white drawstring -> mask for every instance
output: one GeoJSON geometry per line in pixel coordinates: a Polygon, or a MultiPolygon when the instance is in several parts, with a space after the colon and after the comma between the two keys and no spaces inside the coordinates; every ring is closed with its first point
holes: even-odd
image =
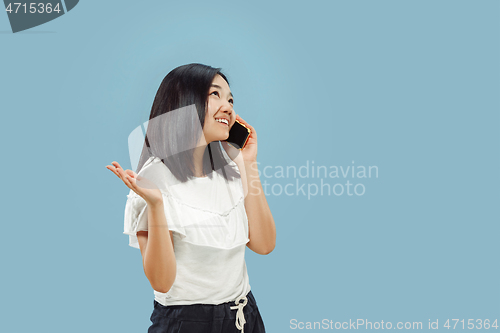
{"type": "Polygon", "coordinates": [[[247,303],[247,297],[244,296],[239,298],[235,301],[236,306],[233,306],[229,308],[232,309],[238,309],[236,316],[236,320],[235,324],[238,329],[241,330],[241,333],[244,333],[243,327],[246,322],[245,318],[244,317],[243,308],[247,303]],[[244,301],[243,303],[239,303],[239,299],[244,301]]]}

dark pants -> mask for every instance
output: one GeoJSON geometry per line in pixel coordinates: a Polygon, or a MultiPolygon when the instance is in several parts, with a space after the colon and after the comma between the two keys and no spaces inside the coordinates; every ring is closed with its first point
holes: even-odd
{"type": "MultiPolygon", "coordinates": [[[[203,304],[181,305],[165,306],[154,300],[154,309],[150,319],[152,323],[148,330],[148,333],[240,333],[243,332],[236,327],[236,317],[237,309],[229,309],[235,306],[234,301],[217,305],[203,304]]],[[[247,303],[243,309],[245,323],[243,327],[245,333],[265,333],[265,328],[255,299],[251,291],[247,295],[247,303]]]]}

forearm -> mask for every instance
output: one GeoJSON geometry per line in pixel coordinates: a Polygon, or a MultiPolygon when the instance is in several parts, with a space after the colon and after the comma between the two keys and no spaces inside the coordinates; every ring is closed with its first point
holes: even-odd
{"type": "Polygon", "coordinates": [[[163,202],[152,204],[148,204],[148,239],[143,262],[145,274],[154,290],[161,292],[167,292],[171,287],[174,282],[176,274],[176,262],[173,248],[164,210],[163,202]]]}
{"type": "Polygon", "coordinates": [[[245,208],[249,222],[249,235],[250,241],[247,246],[255,252],[262,254],[268,254],[274,249],[276,240],[276,232],[274,220],[263,189],[258,172],[257,161],[244,161],[244,168],[246,187],[248,192],[245,198],[245,208]]]}

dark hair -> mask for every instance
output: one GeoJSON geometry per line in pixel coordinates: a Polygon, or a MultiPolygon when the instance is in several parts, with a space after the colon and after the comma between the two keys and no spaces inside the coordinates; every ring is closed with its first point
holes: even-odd
{"type": "MultiPolygon", "coordinates": [[[[179,181],[184,182],[193,177],[194,164],[193,157],[194,150],[201,136],[204,125],[209,91],[212,82],[217,73],[229,83],[225,75],[217,68],[197,63],[192,63],[175,68],[167,74],[161,83],[154,100],[150,115],[143,148],[136,172],[140,171],[145,162],[152,156],[159,157],[179,181]]],[[[212,170],[221,173],[226,179],[239,178],[239,174],[231,167],[224,168],[228,163],[223,155],[222,149],[219,141],[215,141],[208,144],[203,156],[203,173],[212,178],[212,170]]]]}

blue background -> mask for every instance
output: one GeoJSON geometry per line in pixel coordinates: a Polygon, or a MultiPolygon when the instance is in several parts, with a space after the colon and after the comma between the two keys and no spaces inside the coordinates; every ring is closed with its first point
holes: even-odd
{"type": "MultiPolygon", "coordinates": [[[[82,1],[70,12],[57,19],[24,32],[12,34],[6,13],[0,14],[2,142],[2,272],[0,332],[146,332],[153,306],[153,292],[143,271],[140,251],[128,246],[128,236],[123,234],[123,214],[128,188],[104,166],[115,160],[130,168],[127,139],[132,130],[147,120],[156,91],[166,73],[178,66],[195,61],[224,69],[235,97],[235,109],[258,133],[260,167],[312,165],[378,167],[378,177],[325,179],[329,184],[362,183],[366,188],[364,195],[267,195],[277,226],[277,247],[266,257],[247,250],[246,257],[251,285],[268,332],[293,332],[289,321],[312,322],[326,319],[341,323],[363,319],[373,322],[422,322],[425,331],[429,321],[439,320],[440,331],[447,319],[500,319],[499,223],[499,145],[500,5],[498,1],[428,0],[397,0],[284,2],[104,1],[82,1]]],[[[264,178],[270,184],[296,183],[296,179],[264,178]]],[[[319,184],[320,178],[298,179],[302,183],[319,184]]]]}

